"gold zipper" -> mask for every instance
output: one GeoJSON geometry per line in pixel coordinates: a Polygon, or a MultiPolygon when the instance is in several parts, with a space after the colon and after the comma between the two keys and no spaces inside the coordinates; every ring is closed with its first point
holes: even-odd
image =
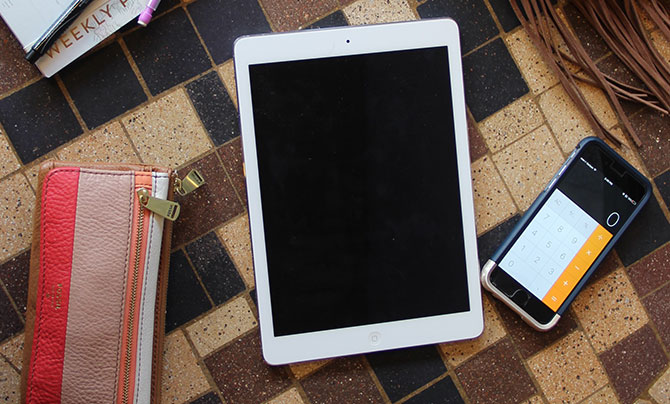
{"type": "Polygon", "coordinates": [[[199,171],[194,169],[189,172],[184,179],[180,179],[175,176],[174,189],[178,194],[183,196],[195,190],[201,186],[206,183],[205,182],[204,178],[199,171]]]}
{"type": "MultiPolygon", "coordinates": [[[[138,221],[135,250],[135,257],[132,277],[131,288],[130,305],[128,315],[128,324],[126,349],[126,353],[124,367],[124,374],[122,398],[122,403],[127,404],[129,396],[130,373],[132,354],[132,340],[134,328],[134,319],[137,291],[137,287],[139,272],[141,262],[141,249],[143,238],[143,232],[144,212],[141,206],[138,210],[138,221]]],[[[138,196],[142,190],[149,192],[142,187],[138,192],[138,196]]]]}
{"type": "Polygon", "coordinates": [[[150,192],[144,188],[140,188],[137,192],[139,199],[140,205],[145,208],[167,219],[172,221],[176,220],[180,212],[180,207],[179,203],[154,197],[150,195],[150,192]]]}

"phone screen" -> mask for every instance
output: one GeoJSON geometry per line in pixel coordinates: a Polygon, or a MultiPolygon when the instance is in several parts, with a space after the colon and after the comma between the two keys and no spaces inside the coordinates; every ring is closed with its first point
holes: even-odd
{"type": "Polygon", "coordinates": [[[629,173],[624,166],[618,163],[594,141],[585,145],[559,179],[546,200],[500,261],[498,266],[530,293],[555,313],[601,254],[609,242],[622,228],[627,219],[632,215],[645,192],[645,187],[629,173]]]}

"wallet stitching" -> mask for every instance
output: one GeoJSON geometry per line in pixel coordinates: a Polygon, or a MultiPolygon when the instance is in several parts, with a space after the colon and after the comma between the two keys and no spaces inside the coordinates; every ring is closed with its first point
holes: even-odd
{"type": "MultiPolygon", "coordinates": [[[[61,168],[57,168],[52,170],[46,175],[43,196],[41,206],[41,216],[46,210],[47,200],[50,200],[48,192],[51,180],[56,174],[72,172],[84,172],[88,174],[108,176],[131,176],[140,175],[144,176],[153,174],[132,171],[128,172],[116,173],[101,172],[79,168],[73,169],[61,168]]],[[[45,260],[44,248],[40,247],[40,273],[42,274],[40,288],[40,308],[44,307],[46,275],[44,275],[48,266],[45,260]]],[[[33,336],[36,340],[34,348],[36,358],[39,356],[40,344],[41,327],[44,320],[44,316],[41,309],[40,315],[36,322],[36,329],[33,336]]],[[[41,227],[40,232],[40,244],[44,243],[44,236],[46,228],[50,225],[46,220],[41,227]]],[[[36,363],[33,361],[29,374],[29,380],[33,381],[36,363]]],[[[133,193],[130,192],[131,204],[130,213],[128,216],[129,224],[132,218],[132,210],[134,203],[133,193]]],[[[124,274],[124,279],[127,278],[128,260],[128,253],[127,253],[124,274]]],[[[130,237],[128,237],[126,252],[130,248],[130,237]]],[[[118,347],[120,340],[117,343],[117,364],[120,349],[118,347]]],[[[122,325],[122,321],[118,331],[121,332],[122,325]]],[[[116,399],[116,389],[115,387],[114,399],[116,399]]],[[[134,186],[134,181],[131,185],[131,191],[134,186]]],[[[118,380],[118,365],[116,379],[118,380]]],[[[169,175],[165,174],[160,177],[166,177],[169,175]]],[[[126,291],[124,286],[124,297],[126,291]]],[[[123,308],[123,304],[121,304],[121,311],[123,308]]],[[[128,228],[132,228],[131,224],[128,228]]]]}

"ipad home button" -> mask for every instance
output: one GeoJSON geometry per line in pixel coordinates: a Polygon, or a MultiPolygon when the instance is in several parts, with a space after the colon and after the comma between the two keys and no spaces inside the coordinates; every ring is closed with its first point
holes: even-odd
{"type": "Polygon", "coordinates": [[[369,334],[369,341],[372,346],[376,346],[380,344],[381,336],[382,335],[378,332],[373,332],[369,334]]]}

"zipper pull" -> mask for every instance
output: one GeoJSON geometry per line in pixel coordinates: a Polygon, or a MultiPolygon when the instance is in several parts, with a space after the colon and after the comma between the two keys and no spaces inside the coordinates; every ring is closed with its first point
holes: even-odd
{"type": "Polygon", "coordinates": [[[195,190],[206,183],[203,177],[200,172],[194,169],[189,172],[184,179],[175,178],[175,185],[174,183],[175,190],[179,195],[183,196],[195,190]]]}
{"type": "Polygon", "coordinates": [[[161,199],[151,196],[148,190],[144,188],[139,188],[137,192],[140,204],[145,208],[167,219],[172,221],[176,220],[180,212],[180,207],[179,203],[167,200],[161,199]]]}

